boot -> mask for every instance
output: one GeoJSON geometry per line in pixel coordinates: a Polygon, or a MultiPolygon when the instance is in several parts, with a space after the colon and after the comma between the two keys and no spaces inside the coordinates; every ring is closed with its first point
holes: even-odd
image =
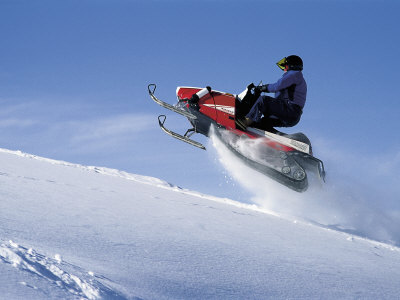
{"type": "Polygon", "coordinates": [[[236,128],[241,129],[239,130],[245,131],[247,130],[247,126],[248,127],[254,122],[250,119],[245,117],[246,118],[241,119],[237,119],[235,120],[236,128]]]}

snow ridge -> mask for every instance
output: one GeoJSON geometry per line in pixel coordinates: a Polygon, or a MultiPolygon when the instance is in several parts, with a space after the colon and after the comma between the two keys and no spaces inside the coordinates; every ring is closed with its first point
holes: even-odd
{"type": "Polygon", "coordinates": [[[221,203],[229,204],[239,208],[243,208],[276,216],[280,217],[281,215],[271,210],[259,206],[255,204],[246,204],[226,198],[222,198],[182,188],[178,186],[157,178],[153,177],[134,174],[119,170],[105,167],[91,166],[86,166],[69,162],[41,157],[36,155],[25,153],[19,150],[16,151],[0,148],[0,153],[5,153],[49,163],[55,165],[57,165],[80,169],[85,171],[98,173],[103,175],[116,177],[134,181],[140,183],[150,185],[156,187],[178,192],[188,195],[210,200],[221,203]]]}
{"type": "MultiPolygon", "coordinates": [[[[376,244],[390,248],[392,250],[400,251],[397,243],[379,240],[353,230],[347,230],[338,226],[326,225],[306,217],[296,216],[294,214],[282,212],[277,212],[272,208],[265,207],[264,202],[253,204],[247,204],[226,198],[222,198],[182,188],[167,182],[158,178],[129,173],[121,170],[104,167],[92,166],[87,166],[74,163],[46,158],[16,150],[17,151],[0,148],[0,153],[5,153],[49,163],[51,164],[80,169],[89,172],[94,172],[102,175],[116,177],[148,185],[181,193],[187,195],[222,203],[249,210],[263,213],[298,223],[316,226],[323,229],[346,233],[351,239],[366,240],[373,244],[376,244]]],[[[216,146],[219,141],[214,134],[211,140],[216,149],[224,149],[223,145],[216,146]]],[[[225,168],[230,169],[235,158],[230,157],[229,153],[225,153],[221,156],[219,152],[220,157],[228,157],[228,161],[230,162],[230,166],[225,168]]],[[[278,183],[270,182],[273,186],[267,185],[270,192],[280,187],[278,183]]],[[[296,192],[290,191],[285,191],[290,193],[293,198],[301,197],[296,192]]],[[[244,170],[241,166],[241,172],[244,170]]]]}
{"type": "MultiPolygon", "coordinates": [[[[247,204],[226,198],[222,198],[182,188],[176,185],[167,182],[158,178],[129,173],[121,170],[104,167],[92,166],[87,166],[74,163],[46,158],[31,154],[25,153],[19,150],[16,151],[0,148],[0,153],[5,153],[49,163],[51,164],[80,169],[89,172],[94,172],[102,175],[115,177],[133,181],[144,184],[181,193],[187,195],[209,200],[220,203],[227,204],[232,206],[266,214],[298,223],[316,226],[326,230],[331,230],[347,234],[349,238],[353,239],[370,241],[370,243],[380,245],[388,248],[392,250],[400,251],[400,242],[378,239],[353,229],[342,228],[340,224],[330,225],[324,224],[306,216],[297,216],[293,213],[281,211],[277,212],[275,207],[269,208],[265,206],[264,198],[260,204],[260,202],[253,204],[247,204]]],[[[235,159],[226,150],[222,156],[220,152],[220,162],[224,164],[222,157],[226,158],[229,163],[225,166],[228,170],[240,162],[233,163],[235,159]]],[[[267,188],[268,192],[274,192],[274,190],[283,188],[279,184],[270,181],[267,188]]],[[[216,149],[224,149],[215,135],[212,135],[212,142],[216,149]]],[[[292,198],[300,202],[301,195],[296,192],[290,191],[284,191],[290,193],[292,198]]],[[[240,173],[243,173],[243,166],[240,166],[240,173]]],[[[272,193],[275,198],[279,198],[277,194],[272,193]]],[[[256,178],[250,175],[249,178],[256,178]]]]}
{"type": "MultiPolygon", "coordinates": [[[[104,298],[111,299],[124,299],[121,295],[96,280],[96,276],[90,271],[85,273],[77,267],[62,261],[61,256],[57,253],[53,259],[39,253],[31,248],[28,249],[10,240],[6,243],[0,244],[0,260],[11,265],[20,270],[28,272],[47,280],[56,286],[66,291],[73,296],[77,296],[81,299],[87,299],[91,300],[104,298]],[[72,267],[74,274],[65,270],[72,267]]],[[[38,288],[25,282],[20,282],[20,284],[36,289],[38,288]]]]}

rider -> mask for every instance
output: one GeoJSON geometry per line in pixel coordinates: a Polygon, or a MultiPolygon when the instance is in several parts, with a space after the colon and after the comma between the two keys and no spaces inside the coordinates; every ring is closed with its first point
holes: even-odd
{"type": "MultiPolygon", "coordinates": [[[[277,62],[278,67],[284,71],[283,75],[276,83],[263,85],[254,87],[255,94],[260,94],[260,92],[269,93],[275,93],[275,97],[271,97],[266,95],[261,95],[256,101],[244,119],[237,119],[236,122],[237,127],[243,130],[254,123],[255,127],[269,128],[276,127],[291,127],[295,125],[299,122],[306,101],[307,85],[302,75],[303,65],[303,61],[299,56],[291,55],[277,62]]],[[[252,88],[254,85],[250,85],[252,88]]]]}

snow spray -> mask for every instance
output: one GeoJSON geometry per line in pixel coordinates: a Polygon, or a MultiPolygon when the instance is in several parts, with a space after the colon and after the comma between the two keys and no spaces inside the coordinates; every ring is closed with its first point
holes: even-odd
{"type": "MultiPolygon", "coordinates": [[[[398,187],[388,190],[387,186],[382,190],[382,179],[378,183],[375,177],[359,166],[356,169],[358,173],[362,172],[364,181],[359,181],[351,176],[350,170],[354,167],[354,160],[344,155],[335,154],[331,151],[318,151],[332,157],[325,160],[325,164],[327,172],[327,182],[321,185],[318,179],[309,174],[309,187],[307,191],[302,193],[295,192],[260,173],[250,168],[226,147],[216,134],[212,133],[211,138],[212,144],[216,150],[219,162],[241,186],[250,192],[250,198],[248,202],[254,203],[262,208],[273,211],[281,215],[300,219],[323,227],[346,232],[371,239],[388,243],[398,246],[400,245],[400,203],[398,187]],[[341,168],[343,164],[347,168],[341,168]]],[[[257,141],[252,140],[249,144],[238,145],[251,156],[253,150],[257,148],[257,141]]],[[[400,167],[400,158],[397,163],[400,167]]],[[[393,172],[399,168],[393,168],[393,172]]],[[[319,148],[317,144],[314,149],[319,148]]]]}

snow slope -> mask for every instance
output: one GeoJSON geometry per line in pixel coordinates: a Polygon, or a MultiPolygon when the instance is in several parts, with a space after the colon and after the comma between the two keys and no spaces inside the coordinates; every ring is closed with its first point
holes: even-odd
{"type": "Polygon", "coordinates": [[[0,298],[7,299],[224,299],[331,299],[335,298],[390,299],[397,298],[400,293],[400,249],[389,244],[381,243],[344,232],[322,227],[293,217],[284,217],[257,206],[214,197],[183,189],[157,179],[104,168],[82,166],[38,157],[24,153],[0,149],[0,298]]]}

